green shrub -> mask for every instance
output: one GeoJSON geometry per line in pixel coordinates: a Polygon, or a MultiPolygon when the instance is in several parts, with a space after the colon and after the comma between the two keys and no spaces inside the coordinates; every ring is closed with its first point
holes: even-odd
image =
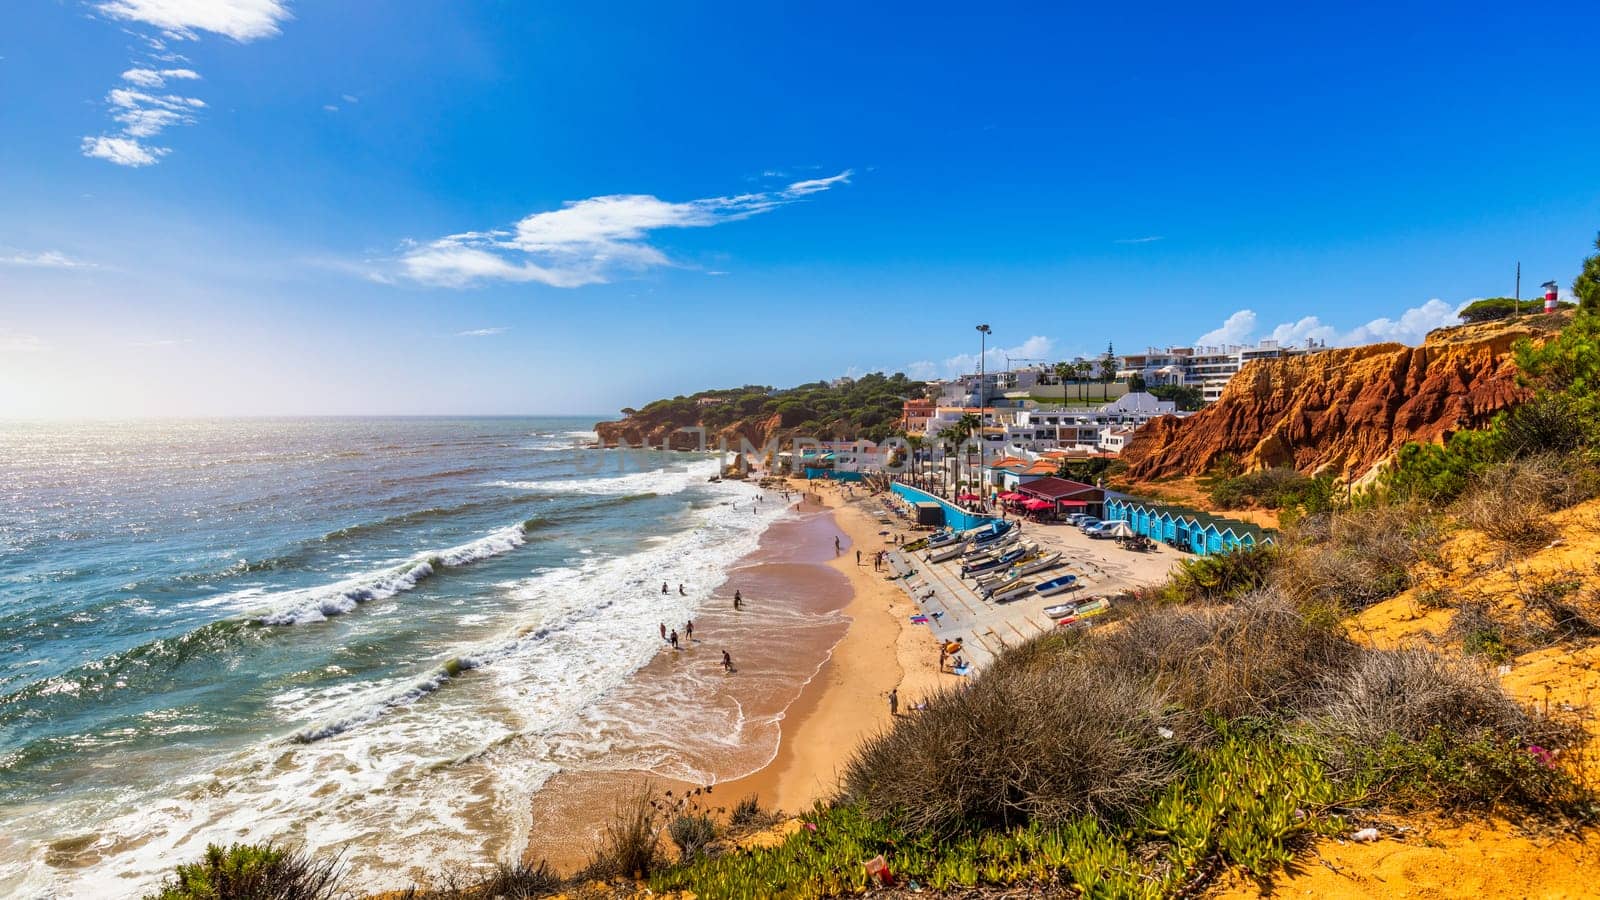
{"type": "Polygon", "coordinates": [[[686,861],[705,853],[717,837],[715,825],[709,816],[702,812],[695,811],[678,814],[671,822],[668,828],[669,837],[678,849],[681,859],[686,861]]]}
{"type": "Polygon", "coordinates": [[[1474,599],[1461,602],[1452,618],[1448,635],[1461,644],[1463,654],[1482,658],[1497,664],[1508,660],[1514,655],[1512,645],[1505,626],[1498,618],[1489,604],[1481,600],[1474,599]]]}
{"type": "Polygon", "coordinates": [[[1182,561],[1160,596],[1178,602],[1228,602],[1244,596],[1265,585],[1276,553],[1272,544],[1262,544],[1248,548],[1241,547],[1226,553],[1208,555],[1182,561]]]}
{"type": "Polygon", "coordinates": [[[199,862],[180,864],[159,891],[147,896],[147,900],[329,900],[347,895],[339,888],[345,872],[338,860],[316,860],[299,853],[281,850],[271,845],[234,844],[226,848],[209,844],[199,862]]]}
{"type": "MultiPolygon", "coordinates": [[[[1460,311],[1458,316],[1465,323],[1492,321],[1509,317],[1514,311],[1524,315],[1543,313],[1543,298],[1518,301],[1513,298],[1500,297],[1479,300],[1469,304],[1460,311]]],[[[1562,308],[1572,308],[1574,304],[1562,301],[1562,308]]]]}
{"type": "Polygon", "coordinates": [[[1290,467],[1279,467],[1239,474],[1227,475],[1215,468],[1207,480],[1207,490],[1212,503],[1221,508],[1232,509],[1260,506],[1270,509],[1293,509],[1308,513],[1324,512],[1332,508],[1337,484],[1331,475],[1307,476],[1290,467]]]}
{"type": "Polygon", "coordinates": [[[776,815],[763,809],[757,795],[751,794],[739,800],[729,815],[729,824],[736,828],[744,828],[761,827],[771,824],[777,819],[776,815]]]}

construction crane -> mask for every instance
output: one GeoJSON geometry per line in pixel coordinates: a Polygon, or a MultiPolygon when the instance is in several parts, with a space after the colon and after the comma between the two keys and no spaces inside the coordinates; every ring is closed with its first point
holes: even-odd
{"type": "Polygon", "coordinates": [[[1042,364],[1048,361],[1044,359],[1013,357],[1007,354],[1002,354],[1007,361],[1006,371],[1009,375],[1013,369],[1012,362],[1034,363],[1038,363],[1042,364]]]}

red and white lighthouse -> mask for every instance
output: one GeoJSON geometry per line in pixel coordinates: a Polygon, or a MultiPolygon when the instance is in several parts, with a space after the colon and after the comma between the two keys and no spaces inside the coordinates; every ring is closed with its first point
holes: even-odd
{"type": "Polygon", "coordinates": [[[1556,312],[1558,307],[1558,289],[1555,281],[1550,281],[1543,284],[1545,289],[1544,304],[1544,312],[1549,313],[1556,312]]]}

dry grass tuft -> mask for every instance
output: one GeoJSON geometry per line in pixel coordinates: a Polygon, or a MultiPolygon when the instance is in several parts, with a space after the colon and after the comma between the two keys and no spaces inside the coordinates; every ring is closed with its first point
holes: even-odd
{"type": "Polygon", "coordinates": [[[1437,728],[1457,735],[1487,731],[1506,736],[1530,737],[1537,729],[1528,711],[1506,695],[1484,668],[1422,648],[1403,648],[1392,650],[1366,650],[1346,669],[1324,677],[1316,716],[1321,732],[1369,746],[1379,744],[1391,735],[1410,740],[1420,740],[1437,728]]]}
{"type": "Polygon", "coordinates": [[[1320,678],[1329,670],[1344,667],[1356,651],[1355,645],[1329,621],[1307,616],[1278,593],[1266,589],[1247,596],[1234,605],[1222,607],[1157,607],[1127,620],[1120,629],[1102,635],[1088,650],[1096,668],[1124,672],[1150,681],[1188,711],[1229,717],[1258,714],[1285,708],[1300,709],[1315,695],[1320,678]]]}

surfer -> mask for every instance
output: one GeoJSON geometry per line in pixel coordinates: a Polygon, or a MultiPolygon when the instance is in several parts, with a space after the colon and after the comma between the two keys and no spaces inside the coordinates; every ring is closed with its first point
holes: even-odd
{"type": "Polygon", "coordinates": [[[679,637],[677,632],[675,629],[670,632],[668,640],[673,649],[675,650],[679,649],[679,637]]]}
{"type": "Polygon", "coordinates": [[[727,650],[722,650],[722,663],[725,673],[733,673],[733,666],[731,656],[727,650]]]}
{"type": "Polygon", "coordinates": [[[737,611],[741,610],[742,606],[742,596],[739,590],[736,590],[733,600],[733,608],[737,611]]]}

